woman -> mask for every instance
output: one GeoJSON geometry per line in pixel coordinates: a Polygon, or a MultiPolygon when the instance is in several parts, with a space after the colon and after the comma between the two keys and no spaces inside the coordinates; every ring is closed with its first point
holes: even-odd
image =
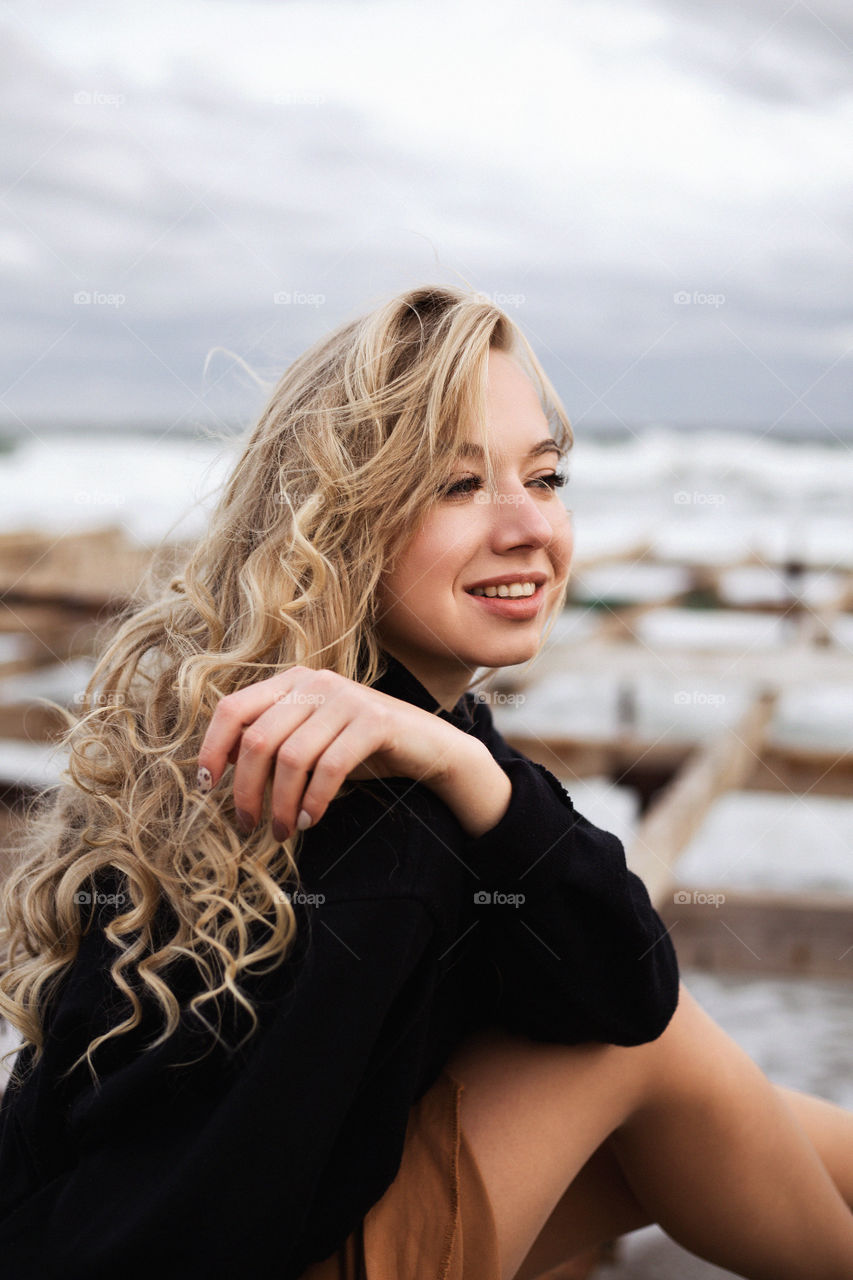
{"type": "Polygon", "coordinates": [[[420,287],[390,301],[311,348],[282,377],[182,575],[123,619],[86,690],[92,709],[68,730],[69,778],[33,820],[5,896],[7,951],[0,1006],[25,1037],[0,1118],[0,1258],[10,1276],[270,1274],[314,1280],[533,1277],[595,1242],[655,1220],[689,1248],[746,1276],[819,1280],[853,1275],[853,1118],[828,1103],[776,1089],[680,988],[672,945],[617,840],[580,816],[554,776],[507,746],[471,686],[476,672],[532,660],[564,602],[571,555],[570,519],[556,491],[572,436],[563,409],[522,335],[495,306],[454,288],[420,287]]]}

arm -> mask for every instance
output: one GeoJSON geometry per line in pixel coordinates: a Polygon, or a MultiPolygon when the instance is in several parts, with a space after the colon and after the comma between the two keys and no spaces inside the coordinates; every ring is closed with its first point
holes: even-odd
{"type": "Polygon", "coordinates": [[[207,731],[199,755],[199,784],[205,792],[219,781],[228,760],[235,764],[233,791],[238,820],[247,834],[263,810],[263,795],[270,777],[274,835],[281,840],[296,829],[318,824],[345,781],[404,777],[428,787],[450,807],[468,836],[480,835],[499,820],[509,801],[509,783],[484,744],[430,711],[328,671],[295,667],[221,698],[207,731]]]}
{"type": "Polygon", "coordinates": [[[497,823],[478,837],[468,840],[464,856],[476,870],[479,901],[474,901],[475,917],[485,931],[502,984],[501,1017],[508,1028],[535,1038],[567,1043],[592,1040],[632,1045],[656,1038],[668,1023],[678,1001],[678,968],[673,946],[641,880],[627,868],[623,846],[617,837],[596,827],[577,811],[555,775],[509,746],[495,728],[487,706],[477,704],[475,731],[511,785],[511,800],[497,823]]]}
{"type": "Polygon", "coordinates": [[[431,789],[453,812],[468,837],[477,838],[496,826],[504,816],[510,804],[512,793],[512,782],[483,742],[456,729],[452,726],[447,726],[457,735],[445,774],[431,783],[431,789]]]}

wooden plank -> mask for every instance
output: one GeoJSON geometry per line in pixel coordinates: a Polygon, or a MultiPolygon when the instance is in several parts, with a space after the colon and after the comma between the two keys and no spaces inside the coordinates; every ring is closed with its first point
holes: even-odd
{"type": "Polygon", "coordinates": [[[586,555],[581,552],[573,557],[572,564],[572,572],[580,574],[586,571],[627,561],[632,563],[638,561],[659,563],[654,557],[651,543],[645,540],[632,545],[598,553],[593,553],[586,555]]]}
{"type": "Polygon", "coordinates": [[[849,797],[853,796],[853,752],[842,752],[804,748],[770,742],[766,744],[760,760],[754,761],[753,770],[743,784],[744,789],[778,792],[832,795],[849,797]]]}
{"type": "Polygon", "coordinates": [[[0,704],[0,739],[34,742],[47,742],[53,740],[66,726],[58,712],[42,703],[34,701],[16,703],[0,704]]]}
{"type": "Polygon", "coordinates": [[[26,599],[13,599],[13,593],[7,593],[0,602],[0,633],[5,634],[26,631],[37,634],[66,633],[98,617],[103,606],[98,604],[67,602],[63,604],[32,602],[26,599]]]}
{"type": "Polygon", "coordinates": [[[26,652],[21,653],[19,657],[11,658],[0,661],[0,680],[19,675],[26,675],[62,660],[63,654],[58,655],[48,646],[44,644],[40,637],[35,637],[26,652]]]}
{"type": "Polygon", "coordinates": [[[833,625],[842,613],[853,610],[853,575],[846,580],[834,599],[821,608],[810,610],[809,615],[802,620],[803,633],[805,638],[815,645],[828,646],[834,642],[833,625]]]}
{"type": "Polygon", "coordinates": [[[0,801],[0,885],[5,879],[11,865],[11,854],[10,849],[20,830],[23,819],[22,814],[22,804],[12,804],[13,797],[8,795],[0,801]]]}
{"type": "MultiPolygon", "coordinates": [[[[68,601],[78,605],[99,605],[128,599],[142,578],[152,559],[153,549],[133,545],[122,527],[104,528],[39,540],[30,534],[0,544],[0,595],[10,601],[68,601]]],[[[163,544],[157,552],[163,564],[178,564],[184,559],[186,544],[163,544]]]]}
{"type": "Polygon", "coordinates": [[[761,752],[765,731],[776,704],[777,693],[774,689],[759,693],[736,725],[724,731],[704,745],[657,797],[635,831],[626,853],[628,864],[644,881],[654,903],[660,902],[671,886],[675,862],[701,825],[713,801],[727,789],[738,787],[753,768],[755,759],[761,752]]]}
{"type": "Polygon", "coordinates": [[[853,980],[853,895],[814,892],[736,891],[722,886],[714,887],[672,889],[656,905],[674,943],[681,964],[705,969],[761,975],[787,975],[853,980]]]}
{"type": "Polygon", "coordinates": [[[642,754],[652,760],[657,768],[668,774],[674,773],[692,751],[692,744],[676,743],[671,744],[659,743],[645,751],[643,742],[632,738],[623,738],[619,741],[568,735],[538,735],[506,732],[504,736],[509,744],[533,760],[542,764],[552,772],[570,779],[594,776],[619,776],[642,754]]]}
{"type": "MultiPolygon", "coordinates": [[[[536,735],[506,731],[504,735],[509,744],[559,775],[574,778],[602,776],[629,786],[631,775],[640,767],[653,776],[672,777],[699,748],[695,742],[680,740],[657,741],[626,732],[609,739],[591,738],[580,735],[536,735]]],[[[853,753],[824,748],[804,748],[782,743],[764,742],[759,758],[754,758],[750,770],[741,777],[737,789],[812,794],[853,796],[853,753]]]]}
{"type": "MultiPolygon", "coordinates": [[[[840,564],[837,559],[810,558],[796,561],[789,558],[775,557],[756,551],[710,563],[698,558],[691,559],[688,553],[674,554],[661,553],[650,546],[643,558],[646,564],[686,567],[707,568],[721,572],[727,572],[734,569],[749,567],[768,568],[788,580],[802,572],[818,572],[831,571],[836,573],[853,572],[853,566],[840,564]]],[[[626,550],[622,558],[628,558],[629,554],[626,550]]],[[[586,567],[586,562],[581,559],[580,563],[586,567]]]]}

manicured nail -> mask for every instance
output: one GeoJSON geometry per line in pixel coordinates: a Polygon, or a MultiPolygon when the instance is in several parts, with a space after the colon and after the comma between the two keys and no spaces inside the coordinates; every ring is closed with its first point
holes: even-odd
{"type": "Polygon", "coordinates": [[[297,828],[300,830],[305,830],[311,826],[313,820],[311,816],[305,809],[300,811],[297,822],[297,828]]]}
{"type": "Polygon", "coordinates": [[[273,819],[272,824],[272,832],[275,839],[281,843],[287,840],[289,836],[289,831],[286,825],[278,819],[273,819]]]}
{"type": "Polygon", "coordinates": [[[243,833],[247,835],[253,831],[255,826],[255,821],[248,812],[237,809],[235,813],[238,825],[243,833]]]}
{"type": "Polygon", "coordinates": [[[198,780],[197,784],[199,789],[203,794],[207,794],[212,788],[213,784],[212,773],[205,767],[199,767],[197,776],[198,780]]]}

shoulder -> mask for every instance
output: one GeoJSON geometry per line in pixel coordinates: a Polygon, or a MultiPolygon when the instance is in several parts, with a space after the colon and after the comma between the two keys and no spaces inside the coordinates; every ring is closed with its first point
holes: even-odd
{"type": "Polygon", "coordinates": [[[372,898],[418,898],[432,910],[452,893],[464,864],[460,860],[466,835],[452,811],[426,786],[407,778],[387,778],[355,783],[332,802],[317,826],[306,831],[297,858],[301,877],[330,901],[372,898]]]}

